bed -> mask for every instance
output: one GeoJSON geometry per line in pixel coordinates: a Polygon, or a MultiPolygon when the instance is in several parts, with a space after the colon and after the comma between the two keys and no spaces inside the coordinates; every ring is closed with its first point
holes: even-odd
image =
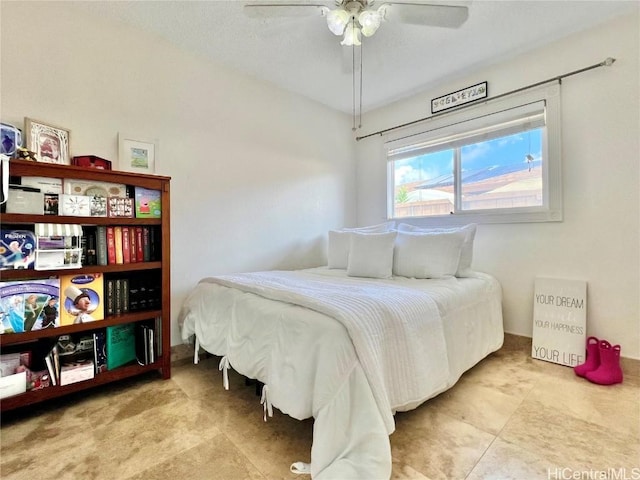
{"type": "Polygon", "coordinates": [[[487,274],[468,270],[462,278],[447,274],[444,278],[419,279],[390,274],[388,278],[370,278],[352,275],[351,269],[324,267],[310,269],[225,275],[201,279],[184,303],[179,319],[183,341],[194,340],[206,351],[221,357],[223,383],[227,367],[264,384],[261,401],[266,420],[273,406],[296,419],[315,418],[310,464],[294,463],[299,471],[310,472],[313,479],[388,479],[391,475],[391,456],[389,436],[394,430],[394,412],[412,409],[453,386],[463,373],[502,345],[503,335],[500,286],[495,278],[487,274]]]}

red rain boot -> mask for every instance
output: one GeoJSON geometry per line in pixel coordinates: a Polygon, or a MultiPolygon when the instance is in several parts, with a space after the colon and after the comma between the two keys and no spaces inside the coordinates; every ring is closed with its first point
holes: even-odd
{"type": "Polygon", "coordinates": [[[600,366],[595,370],[586,373],[586,377],[590,382],[602,385],[610,385],[623,382],[623,374],[620,365],[620,345],[612,346],[607,340],[602,340],[599,345],[600,361],[600,366]]]}
{"type": "Polygon", "coordinates": [[[600,366],[599,341],[597,338],[592,336],[587,339],[586,352],[586,359],[585,363],[578,365],[574,369],[575,374],[581,377],[585,377],[588,372],[595,370],[600,366]]]}

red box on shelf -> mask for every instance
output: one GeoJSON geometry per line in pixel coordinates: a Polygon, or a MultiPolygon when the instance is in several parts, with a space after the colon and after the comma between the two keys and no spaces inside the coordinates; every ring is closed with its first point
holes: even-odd
{"type": "Polygon", "coordinates": [[[112,168],[111,161],[96,156],[90,155],[85,156],[77,156],[73,157],[72,161],[72,165],[107,170],[111,170],[112,168]]]}

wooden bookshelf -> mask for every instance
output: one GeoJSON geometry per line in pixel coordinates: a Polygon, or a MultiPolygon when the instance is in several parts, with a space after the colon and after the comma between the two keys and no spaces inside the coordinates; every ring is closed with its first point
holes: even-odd
{"type": "Polygon", "coordinates": [[[149,365],[130,364],[96,375],[93,379],[62,386],[51,386],[0,400],[0,411],[11,410],[78,391],[103,385],[108,383],[154,370],[158,371],[162,378],[167,379],[171,377],[170,345],[170,177],[103,170],[72,166],[48,164],[18,160],[10,160],[9,165],[10,178],[27,176],[89,181],[115,183],[161,191],[162,217],[155,218],[76,217],[72,216],[5,213],[0,215],[0,222],[3,226],[23,226],[28,230],[38,223],[76,224],[84,226],[116,225],[125,226],[152,226],[160,229],[160,257],[154,261],[119,264],[84,266],[80,268],[52,270],[0,270],[0,281],[11,281],[56,277],[61,275],[102,274],[122,274],[147,271],[159,276],[161,287],[161,306],[152,310],[138,311],[114,315],[106,315],[104,320],[19,333],[0,334],[0,347],[4,348],[46,339],[53,340],[61,335],[95,331],[110,326],[151,320],[161,317],[161,334],[158,341],[161,346],[162,355],[149,365]]]}

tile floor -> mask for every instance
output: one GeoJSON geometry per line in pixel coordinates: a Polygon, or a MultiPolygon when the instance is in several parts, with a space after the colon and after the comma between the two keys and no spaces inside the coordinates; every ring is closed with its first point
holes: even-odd
{"type": "MultiPolygon", "coordinates": [[[[288,472],[289,463],[299,460],[309,461],[313,420],[300,422],[278,412],[264,425],[258,397],[239,375],[231,374],[231,392],[222,389],[217,357],[211,357],[194,366],[187,357],[175,361],[171,380],[160,381],[155,373],[92,390],[20,411],[3,413],[0,434],[0,479],[106,479],[110,480],[211,479],[306,479],[288,472]]],[[[575,376],[570,368],[530,359],[530,339],[508,335],[504,347],[467,372],[453,388],[410,412],[396,414],[396,431],[391,437],[394,480],[455,479],[640,479],[640,377],[636,362],[627,362],[624,384],[608,387],[594,385],[575,376]]]]}

